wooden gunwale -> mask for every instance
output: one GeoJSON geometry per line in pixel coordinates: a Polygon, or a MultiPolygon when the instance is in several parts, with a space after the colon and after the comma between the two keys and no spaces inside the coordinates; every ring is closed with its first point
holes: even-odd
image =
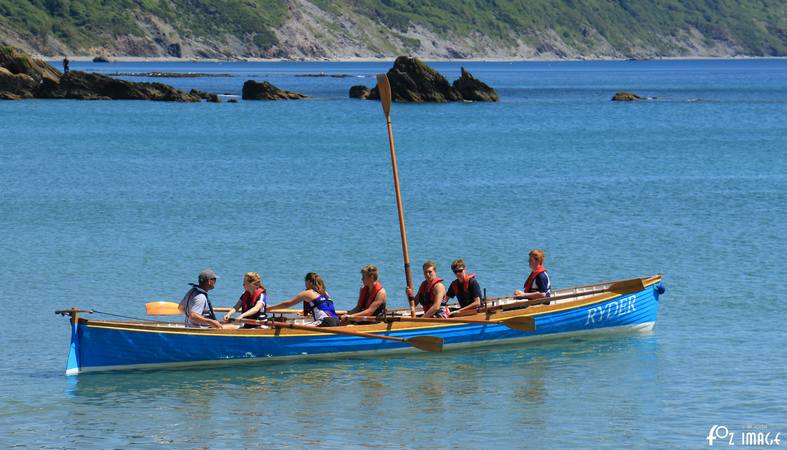
{"type": "MultiPolygon", "coordinates": [[[[144,322],[128,322],[96,320],[79,317],[79,323],[89,327],[111,329],[172,334],[217,336],[230,337],[256,337],[319,336],[323,334],[305,330],[287,329],[223,329],[185,328],[181,326],[169,326],[164,323],[151,324],[144,322]]],[[[574,300],[568,300],[548,305],[533,305],[523,309],[515,309],[504,311],[498,311],[493,315],[496,321],[514,317],[527,316],[537,316],[603,302],[621,295],[613,292],[603,292],[596,294],[590,292],[577,294],[585,297],[574,300]]],[[[414,331],[438,328],[455,327],[480,326],[476,324],[448,323],[442,324],[438,323],[418,324],[407,322],[385,322],[373,324],[336,327],[337,329],[370,333],[385,333],[395,331],[414,331]]],[[[649,277],[643,278],[643,284],[647,287],[661,281],[661,274],[649,277]]],[[[480,313],[461,317],[465,319],[487,319],[489,315],[485,311],[480,313]]],[[[614,282],[606,282],[588,286],[601,286],[614,282]]],[[[580,289],[586,286],[579,286],[560,290],[580,289]]],[[[409,309],[396,310],[408,314],[409,309]]]]}

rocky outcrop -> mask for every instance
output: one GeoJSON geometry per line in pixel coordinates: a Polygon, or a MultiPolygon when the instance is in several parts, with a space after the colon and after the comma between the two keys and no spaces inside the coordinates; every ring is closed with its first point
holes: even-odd
{"type": "Polygon", "coordinates": [[[299,93],[283,90],[266,81],[261,83],[251,80],[249,80],[244,83],[242,91],[242,99],[247,100],[295,100],[307,98],[307,96],[299,93]]]}
{"type": "Polygon", "coordinates": [[[56,81],[60,78],[62,73],[44,61],[32,58],[27,54],[10,47],[0,47],[0,67],[7,69],[11,74],[23,74],[29,76],[37,83],[45,79],[56,81]]]}
{"type": "Polygon", "coordinates": [[[205,92],[197,89],[193,89],[188,93],[191,95],[195,95],[211,103],[219,103],[222,101],[217,94],[205,92]]]}
{"type": "MultiPolygon", "coordinates": [[[[391,88],[392,101],[421,103],[428,102],[441,103],[459,101],[498,101],[498,96],[495,90],[474,77],[462,67],[462,76],[451,85],[445,77],[416,58],[401,56],[395,60],[393,68],[388,71],[387,75],[391,88]]],[[[353,86],[350,91],[350,97],[372,100],[380,99],[377,86],[370,90],[364,86],[353,86]],[[365,89],[369,92],[365,97],[365,89]]]]}
{"type": "Polygon", "coordinates": [[[146,100],[184,102],[198,102],[202,100],[199,96],[189,94],[162,83],[138,83],[121,80],[98,74],[75,71],[63,75],[57,82],[46,80],[39,85],[34,91],[35,98],[98,100],[146,100]]]}
{"type": "Polygon", "coordinates": [[[440,103],[463,100],[461,94],[449,84],[445,77],[416,58],[401,56],[395,60],[393,68],[389,70],[387,74],[391,88],[392,100],[402,102],[436,102],[440,103]]]}
{"type": "Polygon", "coordinates": [[[350,88],[349,95],[350,98],[366,99],[371,95],[371,91],[368,87],[361,85],[355,85],[350,88]]]}
{"type": "Polygon", "coordinates": [[[624,91],[619,92],[615,93],[611,100],[614,101],[633,101],[644,100],[644,98],[637,95],[633,93],[624,91]]]}
{"type": "Polygon", "coordinates": [[[100,100],[107,99],[144,100],[187,102],[197,102],[201,100],[200,96],[188,94],[165,84],[157,83],[138,83],[115,79],[104,75],[74,71],[63,74],[45,62],[32,58],[28,55],[8,47],[0,47],[0,99],[17,99],[32,98],[100,100]]]}
{"type": "Polygon", "coordinates": [[[32,91],[38,83],[30,76],[22,73],[16,74],[0,66],[0,99],[9,100],[16,100],[24,98],[32,98],[32,91]]]}
{"type": "Polygon", "coordinates": [[[499,100],[497,92],[492,88],[483,82],[474,77],[462,67],[460,78],[454,81],[452,85],[460,94],[463,99],[473,101],[496,102],[499,100]]]}

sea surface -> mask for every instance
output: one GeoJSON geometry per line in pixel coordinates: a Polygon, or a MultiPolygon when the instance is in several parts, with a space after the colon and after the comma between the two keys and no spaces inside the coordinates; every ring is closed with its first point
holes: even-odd
{"type": "Polygon", "coordinates": [[[374,74],[389,70],[391,63],[72,63],[72,69],[116,74],[155,71],[215,73],[220,77],[166,78],[125,77],[220,93],[225,100],[240,95],[243,82],[252,78],[312,96],[302,101],[180,104],[136,101],[32,100],[0,103],[0,299],[6,312],[0,335],[0,448],[707,448],[711,426],[724,426],[737,437],[745,431],[780,432],[787,447],[787,329],[784,309],[787,262],[787,60],[576,62],[444,62],[431,65],[453,81],[462,66],[500,92],[500,103],[394,104],[391,113],[415,280],[424,259],[435,259],[441,275],[450,281],[450,261],[461,256],[491,297],[506,294],[523,285],[529,249],[543,248],[554,286],[560,287],[662,273],[666,289],[652,334],[554,340],[533,344],[431,354],[251,365],[204,369],[144,371],[64,376],[69,339],[68,321],[52,311],[73,306],[142,318],[146,301],[178,301],[201,269],[211,267],[221,276],[211,296],[215,305],[228,306],[240,296],[244,272],[258,270],[275,301],[302,290],[304,273],[319,271],[341,310],[355,305],[363,264],[377,264],[393,307],[405,307],[402,259],[385,120],[379,103],[347,98],[352,84],[375,85],[374,74]],[[652,98],[635,104],[609,101],[621,89],[652,98]],[[306,74],[348,74],[345,78],[297,76],[306,74]]]}

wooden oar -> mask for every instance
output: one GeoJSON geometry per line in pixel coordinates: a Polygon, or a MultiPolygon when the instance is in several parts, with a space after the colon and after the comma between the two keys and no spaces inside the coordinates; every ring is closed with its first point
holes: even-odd
{"type": "Polygon", "coordinates": [[[232,320],[251,324],[272,326],[279,328],[288,328],[321,333],[346,335],[366,338],[387,340],[399,342],[404,342],[414,347],[425,351],[436,352],[442,352],[444,342],[442,338],[431,336],[417,336],[409,338],[404,338],[351,331],[342,329],[340,330],[333,327],[319,327],[271,321],[264,321],[241,319],[234,319],[232,320]]]}
{"type": "MultiPolygon", "coordinates": [[[[406,234],[402,201],[401,197],[394,141],[390,116],[391,100],[391,90],[389,80],[385,74],[378,74],[377,77],[379,96],[387,124],[391,160],[398,212],[401,242],[402,247],[406,280],[406,285],[409,290],[413,288],[406,234]]],[[[410,305],[411,317],[415,317],[415,304],[414,299],[408,298],[410,305]]]]}
{"type": "MultiPolygon", "coordinates": [[[[387,320],[405,322],[428,323],[457,324],[471,324],[494,325],[503,325],[519,331],[536,332],[535,320],[531,317],[516,317],[498,320],[469,319],[455,318],[430,318],[416,317],[416,318],[400,316],[385,316],[383,320],[387,320]]],[[[376,321],[377,317],[365,316],[355,316],[351,320],[376,321]]]]}
{"type": "Polygon", "coordinates": [[[619,295],[625,295],[641,291],[645,289],[642,279],[638,278],[637,279],[625,280],[620,282],[612,283],[607,289],[596,291],[575,293],[558,296],[534,299],[527,300],[501,305],[492,306],[486,309],[486,313],[502,310],[508,310],[522,308],[528,306],[534,305],[570,298],[587,295],[596,295],[606,293],[613,293],[619,295]]]}

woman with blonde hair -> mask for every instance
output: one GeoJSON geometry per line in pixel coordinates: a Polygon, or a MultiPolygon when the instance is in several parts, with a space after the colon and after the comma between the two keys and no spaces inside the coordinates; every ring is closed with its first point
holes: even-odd
{"type": "Polygon", "coordinates": [[[308,272],[305,277],[305,289],[290,299],[280,303],[271,307],[271,309],[282,309],[287,308],[303,301],[303,312],[304,316],[311,315],[314,321],[306,325],[322,327],[331,327],[339,325],[339,318],[335,311],[333,302],[326,289],[325,284],[320,275],[314,272],[308,272]]]}
{"type": "MultiPolygon", "coordinates": [[[[244,276],[243,281],[244,291],[236,304],[224,317],[224,322],[229,321],[233,314],[240,312],[236,320],[246,319],[253,320],[267,320],[267,291],[262,282],[260,275],[256,272],[247,272],[244,276]]],[[[245,323],[241,328],[258,328],[260,325],[245,323]]]]}

